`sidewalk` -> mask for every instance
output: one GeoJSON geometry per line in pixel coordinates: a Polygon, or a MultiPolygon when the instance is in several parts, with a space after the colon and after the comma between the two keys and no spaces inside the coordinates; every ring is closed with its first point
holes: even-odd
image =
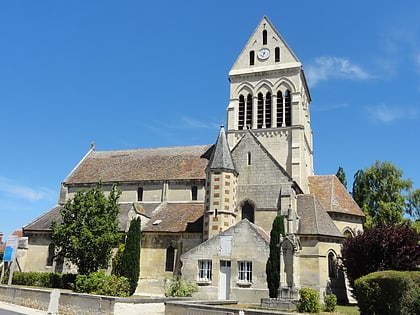
{"type": "Polygon", "coordinates": [[[3,309],[11,311],[29,315],[43,315],[47,314],[47,311],[43,311],[26,307],[21,306],[13,304],[0,301],[0,309],[3,309]]]}

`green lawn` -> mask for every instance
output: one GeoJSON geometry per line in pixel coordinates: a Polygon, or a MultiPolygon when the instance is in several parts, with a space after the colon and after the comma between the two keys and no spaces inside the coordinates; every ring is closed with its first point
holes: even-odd
{"type": "Polygon", "coordinates": [[[336,308],[335,312],[332,313],[324,312],[320,314],[324,315],[360,315],[359,308],[356,306],[341,306],[337,305],[336,308]]]}

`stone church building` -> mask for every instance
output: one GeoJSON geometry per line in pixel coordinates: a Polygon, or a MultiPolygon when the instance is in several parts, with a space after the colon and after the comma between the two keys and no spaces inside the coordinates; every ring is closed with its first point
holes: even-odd
{"type": "Polygon", "coordinates": [[[315,175],[313,167],[313,145],[310,114],[311,99],[302,64],[268,18],[263,17],[238,57],[229,73],[230,97],[227,113],[227,125],[221,127],[214,144],[110,151],[96,151],[94,144],[61,184],[58,204],[23,228],[24,236],[28,237],[28,247],[19,259],[24,271],[70,271],[70,267],[53,261],[50,223],[54,220],[60,220],[60,209],[78,190],[89,187],[101,181],[106,191],[116,182],[122,191],[120,199],[120,231],[127,231],[131,219],[140,215],[142,222],[140,272],[137,293],[147,295],[162,295],[164,279],[176,275],[195,281],[200,289],[194,296],[199,299],[233,299],[245,302],[257,302],[268,296],[265,268],[269,253],[269,237],[273,219],[280,214],[284,216],[286,233],[279,244],[281,251],[280,297],[295,297],[301,287],[315,288],[322,296],[333,291],[342,299],[346,298],[344,277],[337,267],[340,254],[340,245],[346,235],[353,234],[362,229],[364,215],[345,188],[334,175],[315,175]]]}

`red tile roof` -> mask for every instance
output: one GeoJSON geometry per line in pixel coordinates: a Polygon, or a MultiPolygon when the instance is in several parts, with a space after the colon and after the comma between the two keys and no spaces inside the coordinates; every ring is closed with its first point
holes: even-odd
{"type": "Polygon", "coordinates": [[[335,175],[320,175],[318,176],[308,176],[309,182],[310,193],[316,196],[319,201],[324,209],[329,212],[341,213],[363,217],[365,215],[360,208],[343,185],[342,184],[335,175]]]}
{"type": "Polygon", "coordinates": [[[169,180],[192,179],[205,179],[205,169],[208,163],[208,159],[202,156],[211,148],[211,145],[203,145],[199,146],[168,147],[130,150],[108,151],[92,151],[88,153],[64,181],[67,184],[94,183],[101,181],[104,182],[128,182],[146,180],[169,180]]]}
{"type": "Polygon", "coordinates": [[[203,227],[202,219],[204,214],[204,203],[162,203],[152,214],[150,220],[144,228],[144,232],[200,232],[201,234],[203,227]]]}

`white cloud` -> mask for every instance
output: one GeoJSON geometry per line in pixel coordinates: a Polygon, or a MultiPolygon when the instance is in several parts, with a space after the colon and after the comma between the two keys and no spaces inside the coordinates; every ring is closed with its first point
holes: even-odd
{"type": "Polygon", "coordinates": [[[418,117],[418,110],[416,109],[399,106],[391,106],[383,104],[379,105],[366,108],[370,116],[373,120],[378,121],[384,123],[391,123],[398,120],[405,119],[412,119],[418,117]]]}
{"type": "Polygon", "coordinates": [[[37,201],[45,199],[49,199],[55,193],[49,189],[43,188],[35,188],[15,183],[14,181],[4,177],[0,177],[0,193],[4,193],[20,199],[31,201],[37,201]]]}
{"type": "Polygon", "coordinates": [[[334,57],[320,57],[315,60],[315,64],[310,65],[305,69],[307,76],[309,85],[314,86],[320,82],[334,78],[344,79],[359,80],[366,80],[374,77],[360,67],[350,62],[350,60],[346,58],[334,57]]]}

